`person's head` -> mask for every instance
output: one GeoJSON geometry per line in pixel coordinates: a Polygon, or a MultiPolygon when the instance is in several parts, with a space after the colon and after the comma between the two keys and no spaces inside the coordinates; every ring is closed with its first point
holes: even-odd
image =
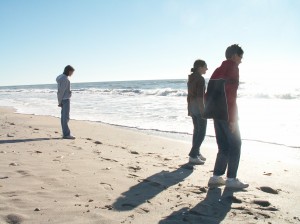
{"type": "Polygon", "coordinates": [[[194,63],[194,65],[192,69],[191,70],[192,73],[197,73],[201,75],[206,73],[207,69],[208,70],[206,62],[203,60],[196,60],[194,63]]]}
{"type": "Polygon", "coordinates": [[[72,66],[68,65],[64,68],[64,70],[63,74],[65,74],[67,76],[71,76],[75,70],[72,66]]]}
{"type": "Polygon", "coordinates": [[[243,57],[244,52],[240,46],[236,44],[230,46],[226,49],[225,53],[226,59],[232,60],[233,61],[237,63],[238,64],[240,64],[243,57]]]}

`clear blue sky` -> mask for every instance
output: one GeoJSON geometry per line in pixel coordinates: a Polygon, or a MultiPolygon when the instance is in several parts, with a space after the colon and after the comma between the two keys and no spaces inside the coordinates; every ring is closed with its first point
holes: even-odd
{"type": "Polygon", "coordinates": [[[283,79],[288,78],[296,80],[300,73],[299,63],[300,47],[300,0],[219,0],[213,1],[205,0],[0,0],[0,85],[13,85],[54,83],[57,75],[61,73],[65,65],[70,64],[76,68],[72,81],[78,82],[186,78],[195,59],[202,58],[209,64],[208,78],[224,58],[224,52],[227,46],[236,43],[240,44],[245,52],[243,62],[240,66],[241,79],[283,79]]]}

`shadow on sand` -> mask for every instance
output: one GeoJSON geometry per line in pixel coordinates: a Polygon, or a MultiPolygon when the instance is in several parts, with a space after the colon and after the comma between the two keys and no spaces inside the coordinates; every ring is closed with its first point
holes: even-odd
{"type": "Polygon", "coordinates": [[[55,140],[59,140],[63,138],[33,138],[31,139],[16,139],[4,140],[0,140],[0,144],[9,144],[18,143],[29,142],[42,141],[55,140]]]}
{"type": "Polygon", "coordinates": [[[186,207],[174,212],[170,215],[164,219],[159,222],[159,224],[177,224],[181,223],[210,224],[218,224],[222,222],[231,208],[232,203],[239,203],[232,194],[237,191],[227,188],[225,188],[222,195],[222,190],[219,188],[210,188],[207,193],[206,198],[194,207],[190,209],[186,207]]]}
{"type": "Polygon", "coordinates": [[[140,183],[132,187],[127,191],[125,192],[114,202],[113,207],[115,210],[122,211],[126,211],[131,210],[135,208],[153,198],[160,193],[170,187],[181,182],[193,172],[193,165],[185,164],[180,166],[177,170],[171,172],[167,171],[162,171],[142,180],[140,183]]]}

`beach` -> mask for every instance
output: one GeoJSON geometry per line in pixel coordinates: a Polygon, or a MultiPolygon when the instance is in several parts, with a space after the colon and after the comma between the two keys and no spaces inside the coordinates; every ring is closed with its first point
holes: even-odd
{"type": "Polygon", "coordinates": [[[233,191],[224,187],[209,189],[206,185],[212,172],[218,147],[214,141],[204,141],[201,153],[208,158],[204,166],[192,166],[187,163],[190,143],[122,127],[118,127],[97,122],[70,120],[71,132],[76,136],[76,140],[65,140],[61,138],[60,120],[54,117],[15,113],[14,108],[2,107],[0,111],[0,223],[161,223],[205,223],[300,223],[299,207],[300,193],[299,189],[300,159],[300,149],[272,144],[260,143],[256,141],[243,141],[241,161],[237,176],[251,185],[244,191],[233,191]]]}

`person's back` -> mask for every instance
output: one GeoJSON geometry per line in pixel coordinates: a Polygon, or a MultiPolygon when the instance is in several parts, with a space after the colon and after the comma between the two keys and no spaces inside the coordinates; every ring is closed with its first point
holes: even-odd
{"type": "Polygon", "coordinates": [[[70,82],[68,76],[64,74],[60,74],[62,75],[57,76],[56,80],[58,87],[57,85],[58,90],[57,94],[58,100],[59,105],[60,105],[63,99],[70,99],[71,97],[70,82]]]}
{"type": "Polygon", "coordinates": [[[236,122],[238,119],[238,112],[236,103],[237,91],[239,84],[239,71],[237,63],[229,59],[223,61],[220,67],[215,70],[210,79],[208,84],[206,96],[205,95],[206,100],[205,105],[206,103],[205,117],[210,118],[216,118],[222,120],[226,120],[230,122],[236,122]]]}
{"type": "Polygon", "coordinates": [[[205,79],[203,78],[204,77],[197,74],[193,73],[190,76],[189,74],[188,85],[188,95],[187,99],[188,103],[188,110],[190,116],[192,114],[195,115],[203,114],[204,110],[204,105],[205,85],[205,79]]]}

